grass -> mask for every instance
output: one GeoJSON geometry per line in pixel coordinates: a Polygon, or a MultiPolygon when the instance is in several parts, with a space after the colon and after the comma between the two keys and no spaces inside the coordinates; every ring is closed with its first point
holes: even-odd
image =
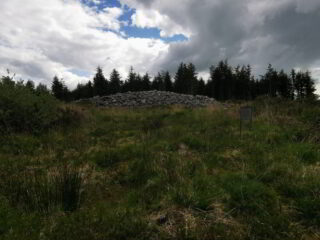
{"type": "Polygon", "coordinates": [[[48,213],[53,211],[56,209],[60,209],[65,212],[74,211],[80,207],[83,184],[83,179],[79,170],[68,166],[63,166],[49,171],[45,171],[41,169],[32,169],[25,171],[11,174],[6,176],[1,183],[2,194],[11,202],[13,206],[20,207],[25,211],[30,212],[36,211],[42,213],[48,213]]]}
{"type": "Polygon", "coordinates": [[[256,108],[252,130],[245,128],[240,138],[238,112],[240,105],[235,105],[190,109],[175,106],[162,108],[137,109],[99,108],[88,106],[68,106],[74,113],[81,112],[81,123],[72,124],[78,117],[66,113],[68,127],[57,127],[36,135],[25,133],[13,133],[0,136],[0,239],[175,239],[268,240],[272,239],[291,240],[317,240],[320,235],[320,173],[319,120],[320,104],[290,103],[277,100],[259,99],[251,104],[256,108]]]}

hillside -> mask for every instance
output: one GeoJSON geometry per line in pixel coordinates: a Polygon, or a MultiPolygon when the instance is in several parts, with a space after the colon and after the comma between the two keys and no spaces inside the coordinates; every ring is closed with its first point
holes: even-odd
{"type": "Polygon", "coordinates": [[[249,104],[254,106],[255,112],[252,131],[246,125],[241,138],[239,132],[239,104],[230,104],[226,109],[217,104],[201,108],[186,108],[179,106],[144,108],[102,108],[78,104],[63,105],[64,112],[68,112],[61,121],[73,124],[59,124],[43,132],[12,132],[0,136],[0,239],[138,239],[167,239],[272,240],[317,240],[320,235],[320,148],[319,121],[320,107],[318,103],[307,103],[261,98],[249,104]]]}

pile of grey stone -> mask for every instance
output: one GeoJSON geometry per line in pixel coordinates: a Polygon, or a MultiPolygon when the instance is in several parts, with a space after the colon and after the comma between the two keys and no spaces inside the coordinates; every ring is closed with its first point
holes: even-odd
{"type": "Polygon", "coordinates": [[[183,105],[189,107],[198,107],[207,106],[213,104],[217,104],[217,100],[205,96],[180,94],[171,92],[159,91],[154,90],[152,91],[128,92],[124,93],[117,93],[117,94],[100,97],[96,97],[88,99],[83,99],[76,102],[86,102],[92,103],[98,106],[113,107],[139,107],[158,106],[179,105],[183,105]]]}

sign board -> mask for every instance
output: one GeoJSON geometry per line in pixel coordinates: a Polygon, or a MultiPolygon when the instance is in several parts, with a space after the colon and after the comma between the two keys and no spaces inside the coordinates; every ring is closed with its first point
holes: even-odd
{"type": "Polygon", "coordinates": [[[243,121],[250,121],[251,123],[252,119],[252,107],[246,106],[248,107],[241,107],[240,110],[240,120],[243,121]]]}
{"type": "Polygon", "coordinates": [[[249,122],[250,124],[250,130],[252,127],[253,109],[253,108],[249,106],[245,106],[247,107],[241,107],[240,110],[240,137],[242,134],[242,123],[245,122],[249,122]]]}

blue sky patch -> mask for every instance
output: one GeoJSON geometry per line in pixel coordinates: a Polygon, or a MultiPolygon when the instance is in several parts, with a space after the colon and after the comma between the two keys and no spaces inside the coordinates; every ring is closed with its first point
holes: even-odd
{"type": "Polygon", "coordinates": [[[72,69],[68,72],[70,72],[78,76],[83,77],[90,77],[91,75],[91,73],[87,71],[78,69],[72,69]]]}
{"type": "MultiPolygon", "coordinates": [[[[82,3],[92,8],[96,8],[97,11],[100,11],[106,8],[111,7],[116,7],[120,8],[121,6],[124,10],[124,14],[118,19],[121,21],[126,22],[129,24],[126,26],[122,26],[120,30],[120,31],[125,33],[128,38],[130,37],[143,38],[160,39],[166,42],[176,42],[187,41],[188,39],[187,37],[182,34],[178,34],[171,37],[161,37],[160,34],[160,29],[156,28],[141,28],[134,26],[132,26],[132,16],[135,12],[135,9],[130,8],[127,6],[122,6],[118,0],[101,0],[99,5],[98,3],[98,5],[93,2],[95,1],[89,0],[80,0],[82,3]]],[[[109,29],[104,29],[104,31],[112,31],[109,29]]]]}

